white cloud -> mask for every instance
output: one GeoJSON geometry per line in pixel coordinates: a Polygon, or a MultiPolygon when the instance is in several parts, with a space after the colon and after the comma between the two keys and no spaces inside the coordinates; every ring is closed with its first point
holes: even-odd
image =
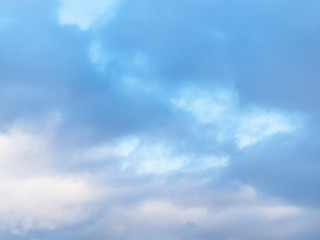
{"type": "Polygon", "coordinates": [[[199,165],[197,169],[201,169],[203,170],[211,168],[224,167],[228,167],[229,165],[229,157],[225,156],[224,157],[208,156],[210,157],[206,157],[199,159],[201,164],[199,165]]]}
{"type": "Polygon", "coordinates": [[[255,236],[266,236],[271,239],[283,239],[284,237],[293,236],[302,232],[310,230],[311,225],[304,223],[305,219],[309,219],[310,222],[315,221],[315,216],[311,214],[310,210],[293,205],[284,204],[274,198],[268,198],[257,193],[253,187],[240,184],[238,189],[230,190],[213,190],[209,193],[190,190],[184,192],[179,190],[179,199],[172,196],[162,196],[158,198],[152,198],[146,199],[138,203],[116,207],[108,212],[101,227],[106,230],[107,234],[119,234],[125,239],[135,233],[137,239],[150,231],[155,234],[160,233],[168,233],[167,239],[174,239],[175,236],[181,236],[182,231],[190,222],[200,234],[208,234],[211,232],[219,232],[232,233],[233,236],[241,236],[245,238],[255,236]],[[131,229],[145,229],[141,232],[132,232],[131,229]],[[193,198],[197,201],[188,201],[193,198]],[[267,225],[269,230],[264,231],[267,225]]]}
{"type": "Polygon", "coordinates": [[[13,173],[21,172],[22,173],[27,173],[34,170],[35,166],[37,166],[37,169],[41,169],[47,165],[50,161],[51,156],[49,151],[48,140],[45,136],[21,129],[20,127],[12,127],[5,132],[0,134],[0,161],[1,171],[5,170],[5,171],[13,173]],[[19,167],[17,170],[17,165],[19,167]]]}
{"type": "Polygon", "coordinates": [[[273,220],[285,218],[288,218],[298,216],[300,215],[302,211],[298,208],[293,206],[268,206],[266,207],[260,207],[259,209],[261,213],[266,219],[273,220]]]}
{"type": "MultiPolygon", "coordinates": [[[[126,237],[118,239],[127,239],[132,233],[130,229],[151,229],[156,233],[164,233],[178,236],[175,231],[180,231],[189,223],[195,224],[198,232],[205,233],[230,230],[234,235],[245,232],[244,236],[251,236],[251,230],[243,229],[244,224],[261,232],[268,225],[268,237],[290,236],[305,231],[313,224],[301,224],[302,220],[318,218],[310,215],[310,210],[261,196],[253,187],[242,185],[236,190],[219,190],[215,189],[205,190],[201,188],[209,182],[205,179],[177,179],[170,183],[157,179],[138,184],[122,181],[122,188],[116,191],[102,186],[93,181],[92,175],[60,173],[55,163],[64,161],[64,157],[78,158],[81,154],[85,160],[105,161],[111,158],[119,161],[119,169],[113,169],[121,175],[121,167],[129,172],[132,170],[139,175],[149,174],[160,175],[159,179],[164,179],[161,174],[196,171],[227,167],[229,163],[228,156],[182,154],[172,143],[151,139],[146,136],[130,136],[108,143],[103,143],[79,152],[79,149],[70,149],[70,154],[64,155],[54,144],[54,128],[61,120],[61,116],[53,115],[43,128],[37,125],[37,130],[16,124],[0,134],[0,195],[5,197],[0,198],[0,228],[17,233],[40,229],[52,230],[66,226],[71,226],[79,222],[97,218],[92,209],[99,208],[99,213],[105,209],[106,213],[102,220],[102,231],[108,235],[119,234],[126,237]]],[[[248,126],[256,126],[254,133],[260,131],[260,127],[281,122],[281,115],[271,112],[266,120],[259,115],[265,117],[264,112],[250,110],[248,115],[252,121],[248,126]]],[[[266,131],[272,133],[283,128],[280,124],[266,131]]],[[[140,240],[143,233],[134,232],[136,238],[140,240]]],[[[118,182],[110,177],[111,183],[118,187],[118,182]]],[[[245,136],[253,133],[244,131],[245,136]]]]}
{"type": "Polygon", "coordinates": [[[59,20],[60,24],[73,24],[78,26],[82,30],[88,30],[91,26],[99,21],[105,22],[111,18],[114,15],[115,9],[120,0],[61,0],[61,6],[59,12],[59,20]]]}
{"type": "Polygon", "coordinates": [[[136,137],[130,137],[122,139],[117,145],[116,145],[114,149],[114,153],[116,156],[125,157],[130,156],[132,153],[138,146],[140,142],[140,139],[136,137]]]}
{"type": "Polygon", "coordinates": [[[15,125],[0,134],[0,197],[0,214],[1,218],[0,223],[0,229],[9,230],[16,233],[39,229],[47,229],[51,230],[61,227],[74,224],[87,219],[92,214],[89,207],[103,199],[109,190],[104,187],[94,186],[86,176],[80,174],[74,175],[65,173],[61,175],[54,163],[59,164],[64,159],[58,159],[64,154],[55,148],[51,138],[52,130],[52,122],[50,119],[45,127],[38,126],[38,130],[34,131],[30,127],[15,125]]]}
{"type": "Polygon", "coordinates": [[[210,123],[215,123],[221,121],[229,112],[233,110],[234,98],[234,93],[230,91],[224,90],[219,90],[206,95],[201,92],[197,92],[189,91],[185,92],[181,98],[172,100],[172,103],[177,107],[185,110],[192,113],[200,122],[205,124],[210,123]],[[199,95],[203,95],[200,98],[199,95]]]}
{"type": "Polygon", "coordinates": [[[273,111],[265,112],[267,111],[258,110],[256,111],[254,110],[240,117],[239,118],[239,123],[235,131],[235,136],[238,146],[240,149],[253,144],[261,140],[266,137],[279,133],[291,132],[295,130],[297,126],[298,122],[294,119],[278,112],[273,111]]]}
{"type": "Polygon", "coordinates": [[[150,200],[145,202],[144,202],[135,208],[127,210],[122,210],[125,215],[131,220],[132,224],[138,224],[151,225],[157,227],[168,227],[175,224],[184,224],[188,222],[194,222],[198,224],[204,221],[208,218],[206,209],[202,207],[193,207],[187,208],[178,206],[166,200],[150,200]]]}
{"type": "Polygon", "coordinates": [[[90,209],[86,208],[91,204],[98,201],[99,198],[98,189],[94,189],[83,179],[78,177],[64,176],[33,176],[22,178],[13,177],[8,175],[1,174],[0,193],[2,197],[0,200],[0,213],[1,217],[0,224],[8,228],[13,232],[18,233],[38,229],[43,229],[52,230],[59,227],[71,225],[85,220],[90,214],[90,209]]]}
{"type": "Polygon", "coordinates": [[[133,156],[126,161],[126,165],[133,165],[138,164],[137,170],[139,174],[161,173],[165,173],[172,172],[183,169],[184,165],[188,163],[188,159],[184,156],[176,156],[171,153],[169,148],[165,144],[159,143],[160,144],[151,144],[141,145],[135,152],[133,156]]]}
{"type": "MultiPolygon", "coordinates": [[[[189,223],[195,224],[197,232],[206,233],[229,230],[234,234],[240,233],[244,236],[252,236],[252,230],[243,229],[243,225],[250,226],[261,232],[268,225],[268,237],[290,236],[305,231],[311,225],[300,223],[306,219],[314,219],[309,210],[293,205],[285,204],[273,198],[267,198],[257,193],[253,187],[244,185],[235,190],[222,190],[212,189],[208,191],[202,188],[207,182],[191,180],[187,182],[178,180],[173,184],[156,180],[141,184],[125,183],[123,187],[117,191],[95,184],[88,175],[60,173],[50,161],[58,156],[50,134],[40,129],[36,132],[19,126],[15,126],[0,134],[0,154],[1,158],[0,185],[0,195],[5,197],[0,198],[0,227],[15,233],[22,233],[27,231],[40,229],[53,230],[61,227],[73,225],[91,218],[96,219],[98,215],[92,215],[96,207],[103,216],[101,220],[102,228],[94,231],[103,231],[109,236],[113,234],[119,235],[126,239],[132,234],[132,229],[150,229],[155,233],[164,233],[175,237],[189,223]],[[27,169],[29,164],[29,168],[21,174],[16,173],[14,167],[21,166],[27,169]],[[40,162],[45,162],[44,167],[38,168],[40,162]],[[105,209],[105,215],[100,212],[105,209]]],[[[93,159],[101,161],[114,158],[125,164],[125,168],[132,169],[138,174],[164,174],[179,171],[199,171],[211,168],[219,168],[228,166],[228,157],[182,155],[168,143],[151,140],[145,136],[130,136],[111,143],[104,143],[84,151],[87,159],[93,159]]],[[[138,240],[144,233],[135,231],[135,236],[138,240]]],[[[110,179],[112,184],[117,185],[117,181],[110,179]]]]}
{"type": "Polygon", "coordinates": [[[172,102],[176,107],[191,113],[196,118],[199,123],[208,125],[214,129],[215,138],[219,141],[227,141],[231,139],[235,141],[239,149],[252,145],[266,138],[279,133],[286,133],[294,131],[300,123],[300,121],[296,115],[290,114],[275,109],[267,110],[255,106],[243,107],[238,104],[237,95],[234,91],[223,89],[219,89],[210,93],[203,91],[188,91],[183,94],[183,96],[177,99],[173,99],[172,102]]]}
{"type": "Polygon", "coordinates": [[[176,153],[174,147],[170,146],[170,143],[156,142],[149,140],[151,139],[135,137],[126,137],[115,143],[104,143],[90,148],[79,154],[89,161],[96,160],[107,160],[113,158],[118,159],[123,170],[128,168],[135,169],[137,174],[164,174],[179,171],[198,171],[213,168],[221,168],[229,166],[229,159],[226,155],[220,157],[211,155],[205,156],[201,156],[185,155],[180,153],[176,153]]]}

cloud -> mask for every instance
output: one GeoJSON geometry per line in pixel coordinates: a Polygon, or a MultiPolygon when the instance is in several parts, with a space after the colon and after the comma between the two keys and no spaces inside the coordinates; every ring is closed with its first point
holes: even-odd
{"type": "Polygon", "coordinates": [[[319,240],[319,154],[319,66],[319,16],[316,1],[212,1],[154,1],[62,0],[54,1],[32,0],[2,0],[1,5],[0,30],[6,37],[0,39],[0,132],[0,229],[0,239],[70,240],[75,239],[152,239],[156,240],[199,239],[240,240],[247,239],[264,240],[269,239],[280,240],[319,240]],[[61,119],[49,125],[49,119],[57,119],[52,115],[45,117],[51,111],[61,112],[61,119]],[[10,231],[24,235],[12,237],[10,231]]]}
{"type": "MultiPolygon", "coordinates": [[[[198,194],[204,194],[207,199],[203,198],[197,198],[198,201],[188,202],[187,196],[191,194],[196,194],[192,188],[186,192],[180,191],[179,199],[172,196],[163,196],[159,198],[149,198],[137,203],[117,207],[110,210],[99,227],[104,229],[107,237],[114,238],[125,239],[129,236],[136,238],[141,238],[148,237],[149,234],[157,234],[154,236],[162,236],[168,239],[174,239],[182,237],[189,239],[199,238],[200,236],[217,237],[220,239],[226,239],[235,236],[240,239],[251,237],[280,239],[294,237],[302,232],[310,230],[311,225],[306,224],[302,222],[308,215],[311,222],[319,218],[318,213],[314,215],[309,209],[302,208],[292,205],[284,204],[280,201],[274,198],[269,198],[259,194],[250,186],[243,185],[234,190],[215,190],[208,193],[203,192],[198,194]],[[268,225],[268,231],[263,227],[268,225]]],[[[198,195],[191,195],[195,197],[198,195]]]]}
{"type": "Polygon", "coordinates": [[[239,105],[237,97],[237,93],[232,90],[224,89],[217,89],[212,92],[198,90],[188,91],[185,92],[182,97],[172,100],[173,105],[176,107],[192,114],[199,123],[206,125],[210,128],[214,128],[214,134],[216,139],[222,142],[231,140],[235,141],[239,149],[241,149],[254,144],[268,137],[281,133],[289,133],[297,129],[297,128],[301,123],[301,118],[296,114],[289,113],[276,109],[264,109],[253,105],[248,107],[239,105]]]}
{"type": "Polygon", "coordinates": [[[61,6],[59,12],[59,20],[60,24],[73,24],[78,26],[83,31],[87,30],[100,20],[104,22],[108,20],[113,16],[115,9],[116,5],[118,4],[120,0],[96,0],[92,1],[86,0],[61,0],[61,6]]]}
{"type": "Polygon", "coordinates": [[[195,116],[198,121],[204,124],[210,123],[221,122],[223,118],[230,113],[230,110],[233,111],[235,106],[233,106],[235,101],[234,97],[235,94],[230,90],[217,90],[209,94],[199,91],[197,92],[188,92],[182,97],[177,99],[173,99],[172,102],[175,106],[191,113],[195,116]]]}
{"type": "Polygon", "coordinates": [[[92,188],[82,177],[62,176],[32,176],[21,178],[14,177],[1,173],[0,177],[1,181],[0,188],[0,193],[3,197],[0,201],[0,212],[2,219],[0,222],[2,228],[9,228],[12,232],[17,233],[26,232],[32,230],[53,230],[57,228],[73,225],[87,219],[91,214],[90,206],[95,202],[99,201],[100,197],[97,189],[92,188]]]}
{"type": "Polygon", "coordinates": [[[97,65],[99,70],[103,72],[105,66],[108,61],[108,59],[106,55],[103,51],[103,49],[100,43],[96,41],[93,41],[89,50],[90,59],[92,63],[97,65]]]}
{"type": "Polygon", "coordinates": [[[206,218],[207,213],[205,208],[198,207],[188,208],[183,208],[175,205],[170,202],[161,200],[150,200],[145,202],[144,202],[135,208],[128,211],[124,211],[124,213],[130,220],[134,224],[150,225],[154,227],[160,227],[158,228],[166,227],[177,224],[183,225],[188,222],[193,222],[198,223],[206,218]]]}
{"type": "Polygon", "coordinates": [[[14,233],[24,233],[33,230],[53,230],[58,228],[72,225],[88,219],[92,213],[94,203],[98,203],[101,199],[105,199],[107,188],[98,186],[94,186],[86,176],[82,174],[61,173],[56,165],[62,161],[63,152],[57,152],[52,136],[51,123],[46,127],[42,127],[42,131],[34,130],[30,127],[17,124],[0,133],[0,195],[3,196],[0,200],[0,227],[3,231],[8,229],[14,233]]]}
{"type": "Polygon", "coordinates": [[[116,158],[118,161],[122,170],[129,169],[133,169],[138,174],[163,174],[188,171],[200,171],[215,168],[221,168],[228,167],[229,163],[229,156],[223,156],[205,155],[200,157],[193,154],[179,154],[174,147],[174,143],[172,144],[155,141],[145,137],[145,138],[134,137],[130,136],[119,140],[115,144],[105,143],[90,148],[84,151],[84,153],[80,153],[83,159],[90,161],[107,161],[116,158]]]}
{"type": "Polygon", "coordinates": [[[22,172],[26,172],[33,171],[36,165],[38,169],[45,167],[45,165],[49,163],[51,159],[48,140],[45,136],[36,134],[33,133],[15,126],[11,128],[0,134],[0,164],[1,168],[13,173],[22,172]],[[21,167],[17,170],[17,163],[21,167]]]}
{"type": "Polygon", "coordinates": [[[280,133],[289,133],[295,130],[300,123],[299,119],[289,115],[281,113],[281,111],[277,111],[273,110],[269,111],[265,111],[259,109],[255,110],[252,110],[246,115],[239,118],[239,124],[235,133],[235,137],[237,144],[240,149],[253,144],[266,138],[274,135],[280,133]]]}

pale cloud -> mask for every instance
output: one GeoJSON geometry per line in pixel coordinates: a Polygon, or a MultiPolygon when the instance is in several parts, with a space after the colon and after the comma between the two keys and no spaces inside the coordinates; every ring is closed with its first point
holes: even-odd
{"type": "Polygon", "coordinates": [[[132,153],[138,146],[140,142],[140,139],[137,137],[130,137],[122,139],[117,145],[116,145],[114,149],[114,153],[116,156],[125,157],[130,156],[132,153]]]}
{"type": "Polygon", "coordinates": [[[94,1],[86,0],[61,0],[61,6],[59,10],[59,20],[60,24],[73,24],[78,26],[82,30],[88,30],[91,26],[100,21],[105,22],[107,21],[114,15],[115,9],[120,0],[92,0],[94,1]]]}
{"type": "Polygon", "coordinates": [[[51,118],[42,126],[38,126],[36,131],[33,127],[17,124],[12,126],[0,133],[0,195],[2,196],[0,200],[0,229],[5,230],[9,230],[14,233],[21,233],[37,229],[53,230],[57,228],[72,225],[87,219],[91,216],[93,204],[105,199],[111,191],[105,187],[97,186],[85,175],[80,174],[60,173],[56,164],[63,160],[63,152],[58,152],[53,142],[52,129],[57,121],[52,115],[51,118]]]}
{"type": "MultiPolygon", "coordinates": [[[[156,233],[161,232],[174,236],[173,230],[178,231],[185,228],[190,223],[195,225],[197,230],[203,233],[214,231],[225,231],[229,229],[235,234],[247,231],[236,227],[240,223],[245,223],[255,227],[257,231],[267,224],[269,226],[268,237],[292,236],[307,230],[311,225],[301,224],[301,219],[318,219],[317,213],[312,215],[310,210],[293,205],[283,203],[275,198],[269,198],[259,194],[253,186],[238,184],[237,190],[217,190],[205,191],[200,187],[208,183],[201,178],[197,184],[193,179],[188,182],[178,181],[171,187],[165,182],[152,181],[138,186],[128,183],[122,188],[116,191],[93,182],[89,175],[59,173],[50,159],[60,157],[56,154],[52,138],[52,130],[35,131],[16,125],[1,133],[0,138],[0,156],[11,161],[13,165],[7,165],[5,161],[1,162],[0,181],[0,196],[6,196],[0,199],[0,227],[15,233],[22,233],[34,230],[53,230],[92,219],[97,219],[96,211],[107,211],[96,221],[101,221],[100,231],[109,236],[120,234],[124,239],[132,234],[130,229],[140,228],[151,229],[156,233]],[[15,173],[13,166],[19,164],[23,167],[29,165],[29,170],[19,174],[15,173]],[[133,194],[139,194],[138,200],[122,201],[126,199],[131,199],[133,194]],[[37,167],[41,161],[46,163],[42,169],[37,167]],[[159,190],[159,195],[154,195],[154,189],[159,190]],[[173,194],[176,190],[179,194],[173,194]]],[[[134,170],[138,175],[149,174],[165,174],[180,171],[185,172],[227,167],[229,163],[229,157],[183,155],[178,153],[172,144],[153,140],[145,136],[129,136],[110,143],[104,143],[85,150],[85,159],[92,159],[103,161],[112,158],[118,160],[123,169],[134,170]]],[[[141,237],[140,233],[135,233],[137,238],[141,237]]],[[[246,232],[246,236],[250,236],[251,232],[246,232]]],[[[50,123],[49,128],[55,123],[50,123]]],[[[121,172],[121,168],[115,170],[121,172]]]]}
{"type": "Polygon", "coordinates": [[[204,221],[207,217],[207,210],[202,207],[193,207],[187,208],[178,206],[166,200],[150,200],[142,203],[138,206],[132,209],[127,210],[122,210],[125,215],[129,218],[132,224],[138,224],[151,225],[155,227],[167,227],[171,226],[175,224],[184,224],[188,222],[194,222],[198,224],[204,221]]]}
{"type": "Polygon", "coordinates": [[[221,168],[228,167],[229,163],[229,156],[217,156],[211,155],[199,157],[191,154],[187,155],[176,152],[173,144],[165,143],[161,141],[153,141],[147,138],[131,137],[125,137],[114,143],[104,143],[90,148],[79,154],[82,158],[90,161],[99,160],[117,159],[121,165],[121,169],[124,170],[128,168],[135,169],[137,174],[160,174],[173,173],[177,171],[199,171],[214,168],[221,168]]]}
{"type": "Polygon", "coordinates": [[[172,196],[168,196],[162,195],[162,197],[145,199],[138,203],[115,207],[107,212],[101,227],[109,234],[121,235],[124,239],[132,234],[131,229],[136,228],[141,228],[145,230],[134,237],[140,238],[145,232],[151,231],[156,233],[160,232],[168,234],[168,239],[176,235],[175,230],[181,234],[182,229],[191,225],[196,227],[196,231],[200,231],[202,234],[213,232],[232,232],[234,236],[238,235],[245,236],[258,236],[263,232],[270,238],[280,239],[282,237],[294,236],[302,232],[310,229],[311,225],[306,224],[302,220],[309,219],[310,222],[314,221],[319,218],[318,214],[317,216],[308,209],[283,203],[277,199],[264,196],[257,192],[252,186],[244,185],[239,185],[239,188],[232,190],[213,190],[209,193],[198,193],[193,192],[192,188],[185,192],[180,192],[181,196],[177,199],[172,196]],[[186,201],[186,197],[192,195],[198,200],[193,202],[186,201]],[[268,227],[268,232],[264,231],[266,224],[268,227]],[[198,195],[203,195],[203,198],[197,198],[198,195]]]}
{"type": "Polygon", "coordinates": [[[31,132],[31,131],[22,129],[19,127],[11,127],[11,128],[0,134],[0,161],[1,171],[8,171],[16,173],[28,173],[33,172],[36,165],[39,170],[45,167],[50,161],[51,157],[49,147],[49,139],[43,135],[31,132]],[[20,167],[17,169],[17,165],[20,167]]]}
{"type": "Polygon", "coordinates": [[[286,133],[294,131],[299,123],[297,120],[292,117],[284,115],[279,112],[273,111],[264,111],[259,109],[257,110],[251,110],[249,113],[239,117],[239,123],[235,131],[235,138],[238,145],[240,149],[253,144],[265,138],[273,135],[279,133],[286,133]]]}
{"type": "MultiPolygon", "coordinates": [[[[137,76],[136,72],[145,72],[149,71],[150,64],[149,63],[149,59],[147,55],[139,51],[132,56],[133,57],[129,57],[123,62],[130,68],[119,80],[123,85],[126,90],[133,91],[139,91],[147,93],[155,92],[156,88],[155,83],[138,77],[137,76]]],[[[95,69],[101,73],[105,75],[108,64],[115,60],[117,57],[112,52],[107,52],[104,48],[102,43],[98,40],[94,40],[91,44],[88,52],[91,63],[94,65],[95,69]]]]}
{"type": "Polygon", "coordinates": [[[183,97],[177,99],[173,99],[172,102],[175,106],[184,110],[192,113],[200,122],[204,124],[211,123],[217,123],[223,120],[230,111],[233,111],[234,106],[235,96],[234,92],[226,90],[218,90],[220,91],[215,91],[204,95],[204,93],[199,91],[187,91],[183,93],[183,97]]]}
{"type": "Polygon", "coordinates": [[[138,91],[144,93],[150,94],[154,94],[154,92],[156,88],[156,84],[152,82],[149,81],[149,82],[142,79],[138,78],[134,76],[126,75],[121,80],[122,83],[125,89],[133,92],[137,92],[138,91]]]}
{"type": "Polygon", "coordinates": [[[138,164],[137,172],[140,174],[150,174],[154,173],[155,174],[168,173],[184,169],[185,164],[188,164],[189,159],[185,156],[173,155],[169,147],[162,143],[156,144],[150,144],[140,146],[140,148],[136,150],[135,154],[125,162],[127,166],[138,164]]]}
{"type": "MultiPolygon", "coordinates": [[[[224,206],[224,208],[217,209],[201,206],[182,207],[167,200],[150,200],[142,203],[138,206],[125,212],[125,213],[131,220],[133,224],[137,223],[162,227],[178,224],[183,225],[189,222],[192,222],[200,226],[207,228],[213,228],[228,224],[237,218],[241,218],[242,213],[244,218],[254,218],[260,221],[270,221],[270,222],[281,219],[292,218],[298,217],[305,211],[298,208],[299,207],[283,205],[275,203],[261,203],[256,199],[253,206],[239,206],[234,202],[234,206],[224,206]]],[[[237,200],[237,193],[233,193],[233,200],[237,200]]]]}
{"type": "MultiPolygon", "coordinates": [[[[124,239],[132,234],[131,230],[136,228],[151,229],[156,233],[162,232],[171,236],[176,235],[173,231],[179,231],[192,224],[197,227],[195,231],[207,232],[231,230],[233,234],[243,234],[244,230],[237,227],[239,223],[245,223],[262,232],[261,226],[269,226],[268,236],[277,238],[291,236],[306,231],[314,225],[302,224],[302,219],[319,219],[317,214],[311,214],[311,210],[294,205],[283,203],[275,198],[270,198],[260,195],[253,186],[238,184],[237,190],[217,190],[205,191],[200,187],[208,183],[206,179],[199,179],[197,184],[194,180],[188,182],[178,181],[173,186],[169,186],[164,182],[152,181],[138,186],[128,183],[121,189],[115,190],[94,182],[91,175],[59,173],[52,160],[60,157],[56,152],[53,142],[54,134],[52,129],[62,120],[60,115],[46,123],[44,128],[36,131],[20,125],[15,125],[0,133],[0,155],[1,159],[0,184],[0,196],[6,196],[0,199],[0,228],[18,234],[36,230],[53,230],[93,219],[100,222],[102,229],[94,230],[104,232],[106,236],[121,235],[124,239]],[[131,198],[137,191],[139,195],[138,200],[122,201],[131,198]],[[19,165],[24,169],[21,173],[15,171],[14,167],[19,165]],[[97,219],[96,211],[107,211],[97,219]],[[158,190],[160,195],[154,195],[154,189],[158,190]],[[177,190],[178,195],[172,193],[177,190]]],[[[76,148],[71,151],[70,157],[77,158],[82,154],[82,159],[101,161],[112,159],[119,161],[119,168],[114,170],[119,171],[127,169],[134,170],[137,175],[152,174],[165,174],[177,172],[200,171],[210,169],[227,167],[229,163],[229,157],[225,156],[219,157],[211,155],[207,156],[189,155],[179,153],[172,144],[142,136],[128,136],[112,142],[99,144],[85,150],[79,156],[76,148]]],[[[141,237],[140,233],[135,233],[137,238],[141,237]]],[[[246,237],[253,232],[245,232],[246,237]]],[[[112,184],[118,184],[111,179],[112,184]]]]}
{"type": "Polygon", "coordinates": [[[208,156],[210,157],[205,157],[201,159],[199,159],[201,164],[200,165],[198,168],[199,170],[201,169],[203,170],[211,168],[228,167],[229,165],[229,158],[228,156],[220,157],[212,156],[208,156]]]}
{"type": "Polygon", "coordinates": [[[92,147],[87,149],[83,152],[81,151],[79,155],[79,159],[82,155],[82,158],[90,160],[106,160],[111,157],[128,157],[136,148],[138,146],[140,141],[139,138],[133,137],[126,137],[112,144],[110,143],[103,143],[92,147]]]}
{"type": "Polygon", "coordinates": [[[80,177],[64,176],[31,176],[23,178],[13,177],[9,175],[1,174],[0,177],[1,181],[0,186],[0,195],[3,196],[0,200],[0,211],[1,219],[0,223],[1,227],[9,228],[12,232],[16,233],[39,229],[52,230],[57,228],[75,224],[87,219],[91,215],[89,206],[100,199],[102,197],[98,194],[98,190],[91,187],[85,180],[80,177]]]}
{"type": "Polygon", "coordinates": [[[22,176],[38,172],[42,172],[46,169],[50,169],[55,159],[60,157],[59,154],[64,154],[56,149],[55,150],[54,137],[56,129],[61,122],[61,114],[58,112],[52,112],[47,114],[38,126],[34,124],[21,121],[14,122],[0,131],[0,172],[5,171],[17,175],[22,176]]]}
{"type": "Polygon", "coordinates": [[[222,89],[218,89],[212,92],[202,91],[187,91],[182,94],[182,97],[172,100],[173,105],[178,108],[190,113],[196,118],[199,123],[207,125],[214,129],[214,135],[217,140],[222,142],[231,140],[235,141],[239,149],[241,149],[254,144],[266,138],[279,133],[288,133],[297,129],[301,122],[301,120],[296,114],[286,113],[277,109],[265,109],[255,106],[240,106],[238,102],[238,97],[236,92],[232,90],[222,89]]]}
{"type": "Polygon", "coordinates": [[[274,220],[278,219],[287,218],[298,216],[303,212],[298,208],[293,206],[269,206],[267,207],[263,207],[259,208],[259,210],[266,219],[274,220]]]}
{"type": "Polygon", "coordinates": [[[89,51],[89,56],[92,63],[96,65],[98,70],[102,72],[104,72],[104,68],[109,59],[103,49],[101,45],[98,41],[93,41],[91,44],[89,51]]]}

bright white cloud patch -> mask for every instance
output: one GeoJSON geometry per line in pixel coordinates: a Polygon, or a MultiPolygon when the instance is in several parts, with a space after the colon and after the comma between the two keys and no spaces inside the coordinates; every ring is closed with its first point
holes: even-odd
{"type": "Polygon", "coordinates": [[[0,165],[1,169],[0,171],[13,172],[16,174],[20,174],[24,175],[34,171],[35,167],[39,170],[45,168],[47,164],[49,164],[51,157],[49,147],[49,139],[42,135],[38,134],[22,129],[19,127],[13,127],[0,134],[0,165]],[[17,169],[17,165],[20,167],[17,169]]]}
{"type": "Polygon", "coordinates": [[[191,113],[201,124],[207,124],[215,129],[215,136],[217,140],[224,141],[232,139],[235,140],[239,149],[252,145],[261,140],[279,133],[286,133],[294,131],[299,124],[299,120],[296,115],[290,114],[277,110],[265,110],[255,106],[251,106],[247,108],[239,107],[237,99],[237,93],[223,89],[224,90],[219,89],[211,93],[198,91],[185,92],[182,97],[171,101],[176,107],[191,113]]]}
{"type": "Polygon", "coordinates": [[[0,200],[0,213],[1,217],[0,224],[7,227],[13,232],[22,232],[39,229],[53,230],[59,227],[71,225],[85,220],[90,214],[90,209],[85,207],[98,200],[97,189],[93,189],[87,184],[85,180],[77,177],[57,176],[32,176],[21,178],[11,176],[1,173],[0,178],[0,195],[2,196],[0,200]]]}
{"type": "Polygon", "coordinates": [[[91,26],[99,21],[106,21],[110,19],[113,15],[116,7],[120,0],[61,0],[61,6],[59,12],[59,22],[62,24],[73,24],[78,26],[82,30],[88,30],[91,26]]]}
{"type": "Polygon", "coordinates": [[[59,173],[54,165],[54,161],[58,162],[62,160],[60,158],[63,153],[57,151],[51,141],[50,134],[50,130],[42,129],[41,133],[33,131],[19,126],[15,126],[0,133],[0,214],[1,218],[0,223],[0,228],[5,228],[10,230],[15,233],[23,232],[31,230],[44,229],[51,230],[61,227],[75,224],[88,218],[91,214],[89,206],[94,203],[98,202],[103,196],[105,192],[104,188],[96,187],[90,184],[88,179],[80,174],[76,175],[59,173]]]}

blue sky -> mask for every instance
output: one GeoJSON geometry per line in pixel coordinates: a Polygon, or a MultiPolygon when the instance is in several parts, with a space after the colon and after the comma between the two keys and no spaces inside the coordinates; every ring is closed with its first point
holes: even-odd
{"type": "Polygon", "coordinates": [[[318,240],[320,236],[320,163],[320,126],[319,63],[320,33],[320,2],[313,0],[224,0],[169,0],[159,1],[135,0],[24,0],[1,0],[0,7],[0,238],[11,240],[145,240],[149,239],[162,240],[270,240],[318,240]]]}

